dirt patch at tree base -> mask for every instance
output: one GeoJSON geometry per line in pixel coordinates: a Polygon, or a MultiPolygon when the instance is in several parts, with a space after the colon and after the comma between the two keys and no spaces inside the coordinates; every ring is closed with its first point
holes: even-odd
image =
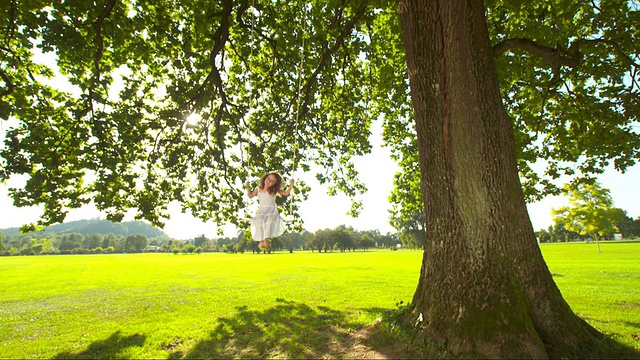
{"type": "Polygon", "coordinates": [[[335,343],[330,345],[331,353],[338,354],[338,357],[349,359],[410,359],[423,358],[426,356],[415,349],[411,349],[405,341],[385,330],[378,322],[369,326],[349,333],[347,337],[340,343],[335,343]]]}

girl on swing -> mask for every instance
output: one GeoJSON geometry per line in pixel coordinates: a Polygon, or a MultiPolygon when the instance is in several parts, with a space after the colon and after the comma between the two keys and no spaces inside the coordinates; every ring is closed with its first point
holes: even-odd
{"type": "Polygon", "coordinates": [[[276,202],[276,195],[288,196],[293,188],[294,180],[290,180],[289,186],[287,190],[282,190],[282,185],[283,181],[282,177],[278,172],[272,171],[262,176],[259,185],[252,191],[248,180],[245,184],[247,194],[250,199],[258,195],[259,205],[256,216],[250,219],[252,237],[254,241],[259,241],[259,247],[264,249],[268,247],[269,238],[278,236],[284,233],[285,229],[284,221],[279,215],[276,202]]]}

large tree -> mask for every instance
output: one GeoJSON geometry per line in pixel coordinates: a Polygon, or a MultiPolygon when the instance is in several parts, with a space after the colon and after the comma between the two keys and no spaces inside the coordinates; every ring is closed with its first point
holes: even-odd
{"type": "Polygon", "coordinates": [[[381,114],[385,117],[385,136],[402,165],[413,170],[404,176],[403,193],[425,206],[427,236],[423,264],[411,319],[427,339],[443,342],[454,355],[539,357],[586,355],[598,334],[570,310],[555,285],[538,249],[523,198],[555,190],[549,181],[563,173],[596,174],[611,160],[621,171],[636,161],[640,142],[631,125],[638,123],[638,3],[627,1],[491,1],[469,0],[431,1],[258,1],[68,1],[62,2],[9,0],[1,3],[0,117],[8,120],[0,179],[26,174],[26,184],[11,191],[17,206],[44,205],[42,224],[62,221],[67,210],[92,201],[112,219],[121,219],[126,209],[136,208],[139,216],[160,225],[170,202],[178,201],[197,217],[223,222],[237,220],[237,209],[242,206],[241,187],[246,178],[275,168],[288,173],[319,164],[321,181],[352,196],[363,190],[350,158],[369,151],[369,124],[381,114]],[[49,79],[55,73],[37,53],[49,53],[72,88],[55,87],[49,79]],[[532,171],[531,165],[540,157],[549,163],[545,178],[532,171]],[[517,169],[526,181],[523,194],[517,169]]]}
{"type": "Polygon", "coordinates": [[[417,322],[422,324],[424,334],[433,340],[444,341],[454,354],[479,354],[492,357],[545,357],[556,348],[574,357],[593,344],[595,331],[571,311],[555,285],[540,253],[527,212],[517,170],[516,147],[512,122],[503,106],[485,18],[486,9],[480,1],[423,2],[419,4],[399,1],[418,140],[418,150],[422,173],[421,180],[427,211],[427,237],[419,285],[413,298],[417,322]]]}

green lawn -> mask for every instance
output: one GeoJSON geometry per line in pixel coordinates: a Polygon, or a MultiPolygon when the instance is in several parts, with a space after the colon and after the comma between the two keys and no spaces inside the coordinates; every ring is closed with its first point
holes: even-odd
{"type": "MultiPolygon", "coordinates": [[[[418,251],[378,251],[351,253],[278,253],[269,255],[235,254],[172,255],[168,254],[80,255],[0,258],[0,358],[69,358],[290,357],[343,357],[340,347],[356,330],[371,324],[388,309],[395,309],[398,301],[410,301],[417,282],[422,254],[418,251]]],[[[628,244],[602,244],[602,253],[598,255],[595,244],[543,244],[541,248],[560,289],[574,310],[597,328],[630,346],[640,349],[640,343],[631,336],[640,332],[640,243],[628,244]]]]}
{"type": "Polygon", "coordinates": [[[598,253],[595,243],[586,244],[578,243],[542,244],[541,250],[558,286],[564,297],[575,312],[597,329],[618,341],[636,349],[640,350],[640,242],[601,242],[601,253],[598,253]]]}

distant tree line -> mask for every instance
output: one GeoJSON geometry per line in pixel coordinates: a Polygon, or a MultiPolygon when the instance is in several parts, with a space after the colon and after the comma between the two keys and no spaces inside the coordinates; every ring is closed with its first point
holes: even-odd
{"type": "MultiPolygon", "coordinates": [[[[106,235],[106,234],[121,235],[125,237],[136,234],[140,234],[144,235],[148,238],[160,237],[166,234],[161,230],[152,226],[148,223],[143,221],[127,221],[119,223],[101,219],[85,219],[56,224],[49,226],[34,233],[55,234],[68,234],[77,233],[86,236],[94,233],[106,235]]],[[[0,232],[6,235],[19,235],[21,229],[17,227],[12,228],[0,229],[0,232]]]]}
{"type": "Polygon", "coordinates": [[[319,230],[314,233],[306,231],[286,233],[282,236],[271,239],[268,248],[264,250],[258,249],[258,243],[252,240],[250,231],[240,231],[236,237],[231,238],[227,237],[208,240],[202,236],[195,239],[194,245],[199,246],[200,242],[209,246],[202,249],[232,253],[240,253],[249,252],[258,253],[263,252],[307,250],[314,252],[324,252],[366,250],[377,248],[395,248],[400,242],[396,234],[382,234],[377,230],[360,231],[343,225],[333,229],[325,229],[319,230]]]}
{"type": "MultiPolygon", "coordinates": [[[[135,234],[127,236],[117,235],[110,233],[105,235],[97,233],[92,233],[87,235],[83,235],[79,233],[59,234],[29,233],[30,234],[7,235],[0,233],[0,255],[30,255],[53,254],[91,254],[114,253],[133,253],[146,251],[150,242],[146,235],[142,234],[135,234]]],[[[159,241],[154,238],[153,241],[159,241]]]]}
{"type": "Polygon", "coordinates": [[[149,238],[143,234],[135,234],[126,236],[110,233],[106,234],[92,233],[84,235],[79,233],[67,233],[61,234],[37,232],[24,234],[5,234],[0,231],[0,255],[14,255],[78,254],[130,253],[151,252],[162,252],[178,254],[186,253],[217,252],[239,253],[250,252],[257,253],[264,252],[306,250],[322,252],[366,250],[377,248],[395,248],[399,241],[395,234],[380,234],[378,230],[360,231],[344,226],[333,229],[325,229],[312,233],[307,231],[288,233],[280,237],[271,239],[269,248],[264,251],[258,248],[257,242],[251,240],[250,231],[241,231],[234,237],[208,238],[202,235],[189,240],[176,240],[165,235],[149,238]]]}
{"type": "MultiPolygon", "coordinates": [[[[592,239],[591,234],[582,234],[567,229],[564,223],[560,222],[556,222],[545,230],[543,229],[536,232],[537,238],[541,243],[552,242],[563,242],[584,241],[588,241],[592,239]]],[[[616,215],[612,221],[614,226],[617,230],[604,235],[602,238],[612,240],[615,234],[620,234],[625,239],[640,238],[640,216],[635,219],[628,216],[625,210],[617,209],[616,215]]]]}
{"type": "MultiPolygon", "coordinates": [[[[613,239],[615,234],[619,234],[626,239],[640,237],[640,217],[634,219],[629,216],[625,210],[616,207],[608,189],[604,188],[598,182],[588,183],[566,184],[562,189],[563,193],[568,196],[569,205],[552,210],[553,226],[535,232],[539,242],[556,242],[585,241],[603,239],[613,239]]],[[[412,248],[421,248],[426,241],[426,217],[424,207],[419,206],[419,201],[414,197],[421,193],[418,184],[403,181],[404,187],[396,188],[390,198],[393,206],[390,212],[390,223],[396,230],[403,247],[412,248]]]]}

